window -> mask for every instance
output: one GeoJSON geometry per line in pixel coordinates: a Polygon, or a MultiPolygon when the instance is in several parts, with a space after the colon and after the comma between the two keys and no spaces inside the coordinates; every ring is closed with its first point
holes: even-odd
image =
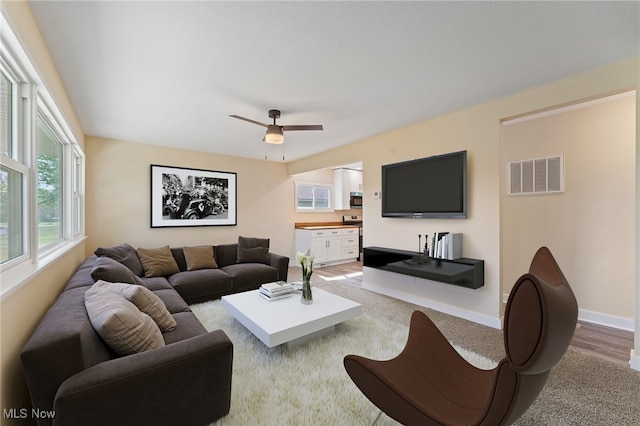
{"type": "Polygon", "coordinates": [[[71,131],[21,45],[2,16],[0,23],[3,27],[0,50],[0,263],[2,297],[8,289],[21,283],[26,276],[42,267],[59,256],[83,237],[84,220],[84,156],[71,131]]]}
{"type": "Polygon", "coordinates": [[[63,216],[63,171],[65,165],[63,159],[63,145],[60,137],[40,110],[37,119],[37,199],[38,247],[42,248],[54,244],[63,238],[63,229],[61,220],[63,216]]]}
{"type": "Polygon", "coordinates": [[[295,182],[296,206],[296,212],[324,212],[333,210],[332,199],[333,186],[329,184],[319,184],[300,182],[295,182]]]}
{"type": "Polygon", "coordinates": [[[15,76],[4,66],[0,71],[0,138],[1,154],[0,179],[0,263],[4,263],[25,255],[27,250],[25,225],[26,199],[25,194],[28,187],[27,180],[29,172],[28,167],[24,164],[22,152],[18,148],[18,140],[17,123],[20,116],[19,112],[22,106],[22,100],[18,95],[20,85],[15,76]]]}

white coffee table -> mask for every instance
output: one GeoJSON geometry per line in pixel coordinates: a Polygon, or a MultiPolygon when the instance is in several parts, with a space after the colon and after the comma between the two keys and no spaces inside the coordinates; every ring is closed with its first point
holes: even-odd
{"type": "Polygon", "coordinates": [[[290,345],[300,344],[318,336],[329,332],[335,329],[335,325],[358,316],[362,314],[362,305],[347,299],[314,287],[313,292],[313,304],[305,305],[300,302],[300,293],[296,292],[289,298],[272,301],[265,300],[259,294],[259,290],[249,291],[221,297],[221,305],[244,326],[269,347],[273,347],[286,343],[290,345]]]}

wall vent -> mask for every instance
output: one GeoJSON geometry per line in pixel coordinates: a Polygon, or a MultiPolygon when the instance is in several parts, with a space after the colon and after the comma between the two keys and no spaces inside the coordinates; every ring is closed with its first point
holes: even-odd
{"type": "Polygon", "coordinates": [[[555,194],[564,192],[564,155],[558,155],[549,157],[509,162],[507,164],[507,195],[522,195],[555,194]]]}

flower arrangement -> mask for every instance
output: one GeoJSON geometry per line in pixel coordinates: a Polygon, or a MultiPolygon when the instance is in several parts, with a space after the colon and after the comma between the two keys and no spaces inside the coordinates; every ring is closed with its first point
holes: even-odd
{"type": "Polygon", "coordinates": [[[313,272],[314,264],[314,256],[310,254],[309,250],[305,253],[301,252],[297,252],[296,259],[302,268],[302,275],[303,281],[309,281],[313,272]]]}
{"type": "Polygon", "coordinates": [[[314,262],[314,257],[310,253],[308,249],[306,253],[298,252],[296,255],[296,259],[302,268],[302,274],[303,282],[301,296],[301,303],[305,304],[309,304],[313,303],[312,291],[311,289],[310,282],[311,276],[313,272],[314,262]]]}

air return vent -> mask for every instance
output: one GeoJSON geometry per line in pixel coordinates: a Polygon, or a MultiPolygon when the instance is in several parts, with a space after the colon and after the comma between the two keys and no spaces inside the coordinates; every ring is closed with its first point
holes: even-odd
{"type": "Polygon", "coordinates": [[[508,195],[520,195],[549,194],[560,193],[564,192],[564,159],[563,155],[549,157],[517,161],[507,163],[507,175],[508,195]]]}

